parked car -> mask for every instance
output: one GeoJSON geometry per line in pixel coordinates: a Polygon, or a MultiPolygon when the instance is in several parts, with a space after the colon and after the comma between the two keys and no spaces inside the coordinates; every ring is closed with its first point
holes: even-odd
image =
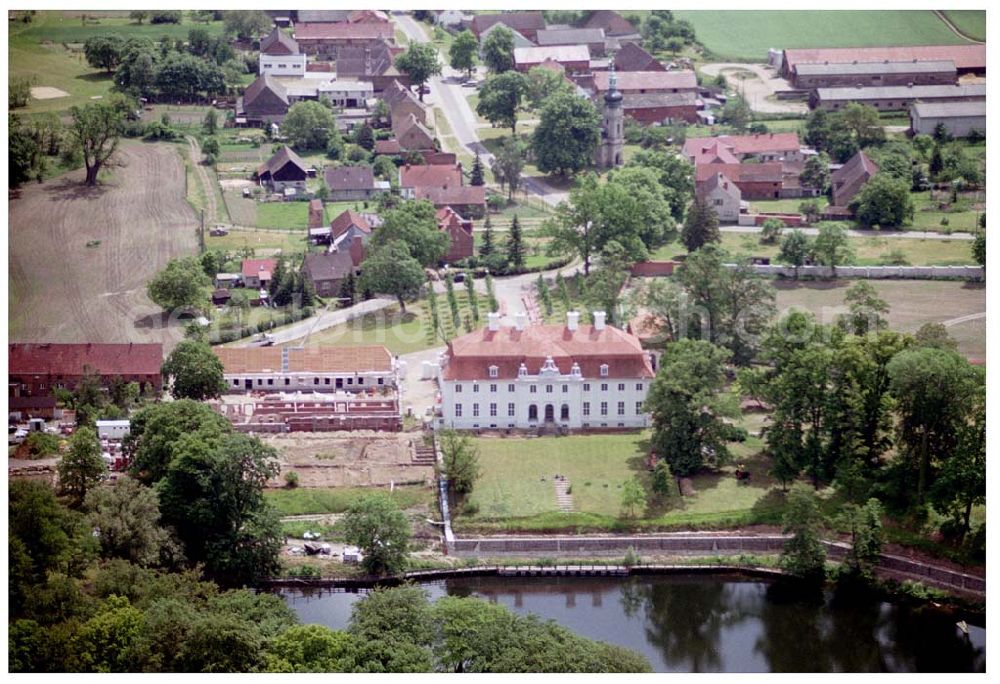
{"type": "Polygon", "coordinates": [[[219,237],[228,235],[229,231],[225,226],[221,225],[217,225],[209,231],[209,235],[213,237],[219,237]]]}
{"type": "Polygon", "coordinates": [[[27,429],[23,428],[18,428],[10,439],[10,442],[14,444],[20,444],[25,441],[29,433],[27,429]]]}

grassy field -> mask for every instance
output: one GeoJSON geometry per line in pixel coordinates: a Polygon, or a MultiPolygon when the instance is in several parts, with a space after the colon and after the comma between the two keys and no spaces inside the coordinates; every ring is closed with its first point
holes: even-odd
{"type": "Polygon", "coordinates": [[[898,11],[894,10],[865,11],[861,10],[840,11],[790,10],[775,11],[675,10],[675,17],[692,22],[699,41],[712,53],[712,59],[764,62],[769,48],[862,47],[887,45],[961,44],[967,42],[953,33],[931,10],[898,11]]]}
{"type": "Polygon", "coordinates": [[[233,230],[228,235],[221,237],[214,237],[206,236],[206,245],[208,249],[234,250],[244,248],[252,248],[261,256],[272,254],[280,250],[284,253],[304,252],[307,247],[304,233],[294,233],[290,231],[242,230],[233,230]]]}
{"type": "MultiPolygon", "coordinates": [[[[376,491],[389,492],[388,488],[343,487],[345,488],[317,488],[271,489],[265,491],[265,497],[278,512],[282,516],[334,513],[342,513],[359,498],[376,491]]],[[[391,495],[401,509],[432,505],[434,501],[434,492],[424,486],[396,486],[391,495]]]]}
{"type": "Polygon", "coordinates": [[[469,526],[502,529],[548,529],[582,527],[613,528],[622,524],[654,527],[722,522],[746,518],[765,502],[773,486],[758,452],[761,444],[753,437],[734,454],[754,473],[754,485],[737,485],[729,467],[691,478],[695,494],[682,500],[675,492],[665,496],[651,496],[644,458],[649,448],[647,431],[620,434],[540,438],[477,439],[476,444],[480,452],[481,475],[469,499],[476,513],[459,517],[455,524],[460,530],[469,526]],[[637,514],[638,521],[622,521],[621,496],[623,483],[637,476],[647,489],[647,507],[637,514]],[[558,473],[570,482],[575,511],[568,513],[558,511],[553,478],[558,473]]]}
{"type": "Polygon", "coordinates": [[[985,11],[977,10],[943,10],[944,15],[963,33],[974,40],[986,41],[986,15],[985,11]]]}
{"type": "Polygon", "coordinates": [[[52,87],[67,92],[68,96],[42,100],[32,99],[27,107],[17,111],[24,114],[54,111],[59,112],[68,110],[71,106],[84,104],[93,98],[107,94],[112,86],[111,75],[88,66],[82,52],[82,43],[91,36],[113,33],[127,37],[146,37],[157,42],[164,34],[173,39],[186,39],[190,30],[195,27],[204,28],[213,34],[222,33],[223,23],[196,24],[186,20],[181,25],[136,25],[127,18],[127,13],[86,11],[87,17],[98,16],[85,22],[81,21],[81,12],[38,11],[31,23],[9,22],[9,40],[8,44],[9,76],[27,76],[35,79],[34,85],[52,87]]]}

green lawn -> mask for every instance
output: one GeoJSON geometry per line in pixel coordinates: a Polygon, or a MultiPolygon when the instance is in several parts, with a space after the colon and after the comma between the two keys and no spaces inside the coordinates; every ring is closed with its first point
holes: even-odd
{"type": "Polygon", "coordinates": [[[239,231],[233,230],[228,235],[221,237],[214,237],[206,236],[206,245],[208,249],[234,250],[245,248],[249,248],[269,254],[276,250],[288,254],[305,251],[307,247],[304,233],[294,233],[290,231],[239,231]]]}
{"type": "Polygon", "coordinates": [[[648,449],[648,431],[606,435],[601,434],[548,438],[477,438],[481,474],[469,499],[476,513],[460,516],[455,522],[458,528],[509,529],[552,529],[582,527],[612,528],[623,525],[650,527],[724,522],[758,514],[773,486],[766,474],[766,465],[757,454],[761,443],[753,437],[735,450],[735,455],[753,472],[755,481],[753,485],[737,485],[729,466],[718,473],[706,473],[692,478],[695,495],[683,499],[674,492],[666,496],[649,496],[647,506],[636,521],[622,520],[621,500],[622,484],[637,476],[649,492],[649,478],[644,459],[648,449]],[[553,477],[556,473],[569,479],[575,509],[573,513],[558,512],[553,477]]]}
{"type": "Polygon", "coordinates": [[[986,12],[981,10],[942,10],[946,17],[963,33],[974,40],[986,41],[986,12]]]}
{"type": "Polygon", "coordinates": [[[930,10],[848,10],[760,10],[744,11],[722,10],[675,10],[675,17],[692,22],[697,38],[712,54],[713,59],[764,62],[770,48],[853,47],[895,45],[961,44],[967,42],[957,36],[930,10]]]}
{"type": "MultiPolygon", "coordinates": [[[[388,487],[381,488],[344,487],[342,488],[315,488],[273,489],[265,490],[265,497],[276,509],[281,516],[333,513],[342,513],[359,498],[376,491],[390,492],[388,487]]],[[[434,501],[434,492],[426,487],[408,485],[395,487],[391,495],[401,509],[432,505],[434,501]]]]}

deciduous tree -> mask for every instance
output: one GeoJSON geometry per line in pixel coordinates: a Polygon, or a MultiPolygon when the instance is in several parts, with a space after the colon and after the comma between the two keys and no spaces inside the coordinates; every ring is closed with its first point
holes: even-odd
{"type": "Polygon", "coordinates": [[[414,42],[410,44],[406,51],[396,57],[395,66],[401,71],[409,76],[410,83],[418,88],[419,98],[423,102],[423,86],[432,76],[441,74],[441,66],[438,60],[438,53],[432,44],[414,42]]]}
{"type": "Polygon", "coordinates": [[[483,63],[495,74],[499,74],[514,68],[513,52],[514,48],[514,39],[513,34],[506,26],[501,26],[492,30],[484,42],[482,47],[483,63]]]}
{"type": "Polygon", "coordinates": [[[803,580],[817,583],[822,581],[825,576],[826,552],[820,540],[819,534],[822,518],[815,493],[804,487],[798,486],[791,489],[784,517],[784,533],[793,535],[786,543],[780,561],[782,568],[803,580]]]}
{"type": "Polygon", "coordinates": [[[166,267],[155,275],[147,284],[147,293],[150,299],[166,311],[171,312],[182,309],[199,307],[204,303],[210,282],[196,257],[184,257],[170,260],[166,267]]]}
{"type": "Polygon", "coordinates": [[[473,33],[467,29],[460,33],[455,37],[449,50],[449,54],[450,66],[454,69],[467,72],[467,76],[471,76],[477,60],[479,45],[473,33]]]}
{"type": "Polygon", "coordinates": [[[363,263],[360,285],[363,290],[394,295],[400,304],[401,312],[406,313],[405,300],[418,296],[424,281],[423,267],[411,254],[405,243],[398,241],[392,241],[370,250],[363,263]]]}
{"type": "Polygon", "coordinates": [[[556,172],[560,174],[575,173],[592,164],[593,155],[600,138],[600,116],[589,100],[565,93],[557,93],[545,101],[540,114],[540,122],[534,133],[532,145],[537,166],[544,173],[556,172]]]}
{"type": "Polygon", "coordinates": [[[333,112],[327,107],[316,101],[299,101],[290,107],[281,127],[282,132],[287,138],[292,147],[302,150],[325,150],[331,137],[336,131],[336,122],[333,112]]]}
{"type": "Polygon", "coordinates": [[[57,465],[60,491],[69,496],[72,506],[77,507],[81,506],[87,493],[99,484],[107,472],[107,466],[102,457],[100,446],[96,432],[90,427],[80,426],[70,438],[68,450],[57,465]]]}
{"type": "Polygon", "coordinates": [[[154,489],[142,485],[135,479],[123,476],[111,486],[93,489],[85,496],[88,523],[95,532],[103,558],[121,558],[142,566],[160,565],[172,551],[176,553],[168,531],[160,525],[159,497],[154,489]]]}
{"type": "Polygon", "coordinates": [[[111,158],[117,149],[123,126],[124,116],[120,110],[110,104],[100,103],[92,103],[81,106],[73,106],[70,110],[72,121],[69,128],[70,135],[73,145],[81,152],[86,170],[85,183],[89,185],[96,185],[99,171],[111,158]]]}
{"type": "Polygon", "coordinates": [[[717,243],[722,239],[718,227],[718,218],[713,208],[704,201],[696,197],[688,209],[681,233],[681,238],[688,252],[693,252],[710,243],[717,243]]]}
{"type": "MultiPolygon", "coordinates": [[[[345,540],[361,549],[363,556],[362,563],[367,572],[374,574],[394,574],[406,569],[409,553],[410,526],[405,516],[392,499],[384,493],[374,493],[361,498],[349,507],[342,521],[345,540]]],[[[352,630],[360,620],[352,616],[352,630]]],[[[404,616],[399,615],[395,619],[402,620],[404,616]]]]}
{"type": "Polygon", "coordinates": [[[185,340],[177,345],[167,358],[162,367],[163,376],[172,377],[171,394],[176,399],[191,399],[199,401],[217,397],[227,389],[221,361],[212,351],[208,343],[185,340]]]}

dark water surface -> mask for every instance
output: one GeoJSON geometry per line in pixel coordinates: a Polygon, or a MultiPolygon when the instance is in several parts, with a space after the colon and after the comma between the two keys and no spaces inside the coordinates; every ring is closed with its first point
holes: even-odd
{"type": "MultiPolygon", "coordinates": [[[[521,614],[533,613],[551,619],[584,636],[632,648],[646,656],[658,672],[985,672],[985,626],[969,624],[968,638],[956,626],[957,616],[931,607],[911,607],[879,601],[838,600],[830,592],[814,602],[780,599],[767,582],[716,577],[672,575],[668,576],[622,578],[463,578],[422,584],[433,600],[444,595],[474,596],[500,603],[521,614]]],[[[280,592],[305,623],[320,623],[339,630],[346,626],[353,603],[365,595],[339,591],[295,589],[280,592]]]]}

